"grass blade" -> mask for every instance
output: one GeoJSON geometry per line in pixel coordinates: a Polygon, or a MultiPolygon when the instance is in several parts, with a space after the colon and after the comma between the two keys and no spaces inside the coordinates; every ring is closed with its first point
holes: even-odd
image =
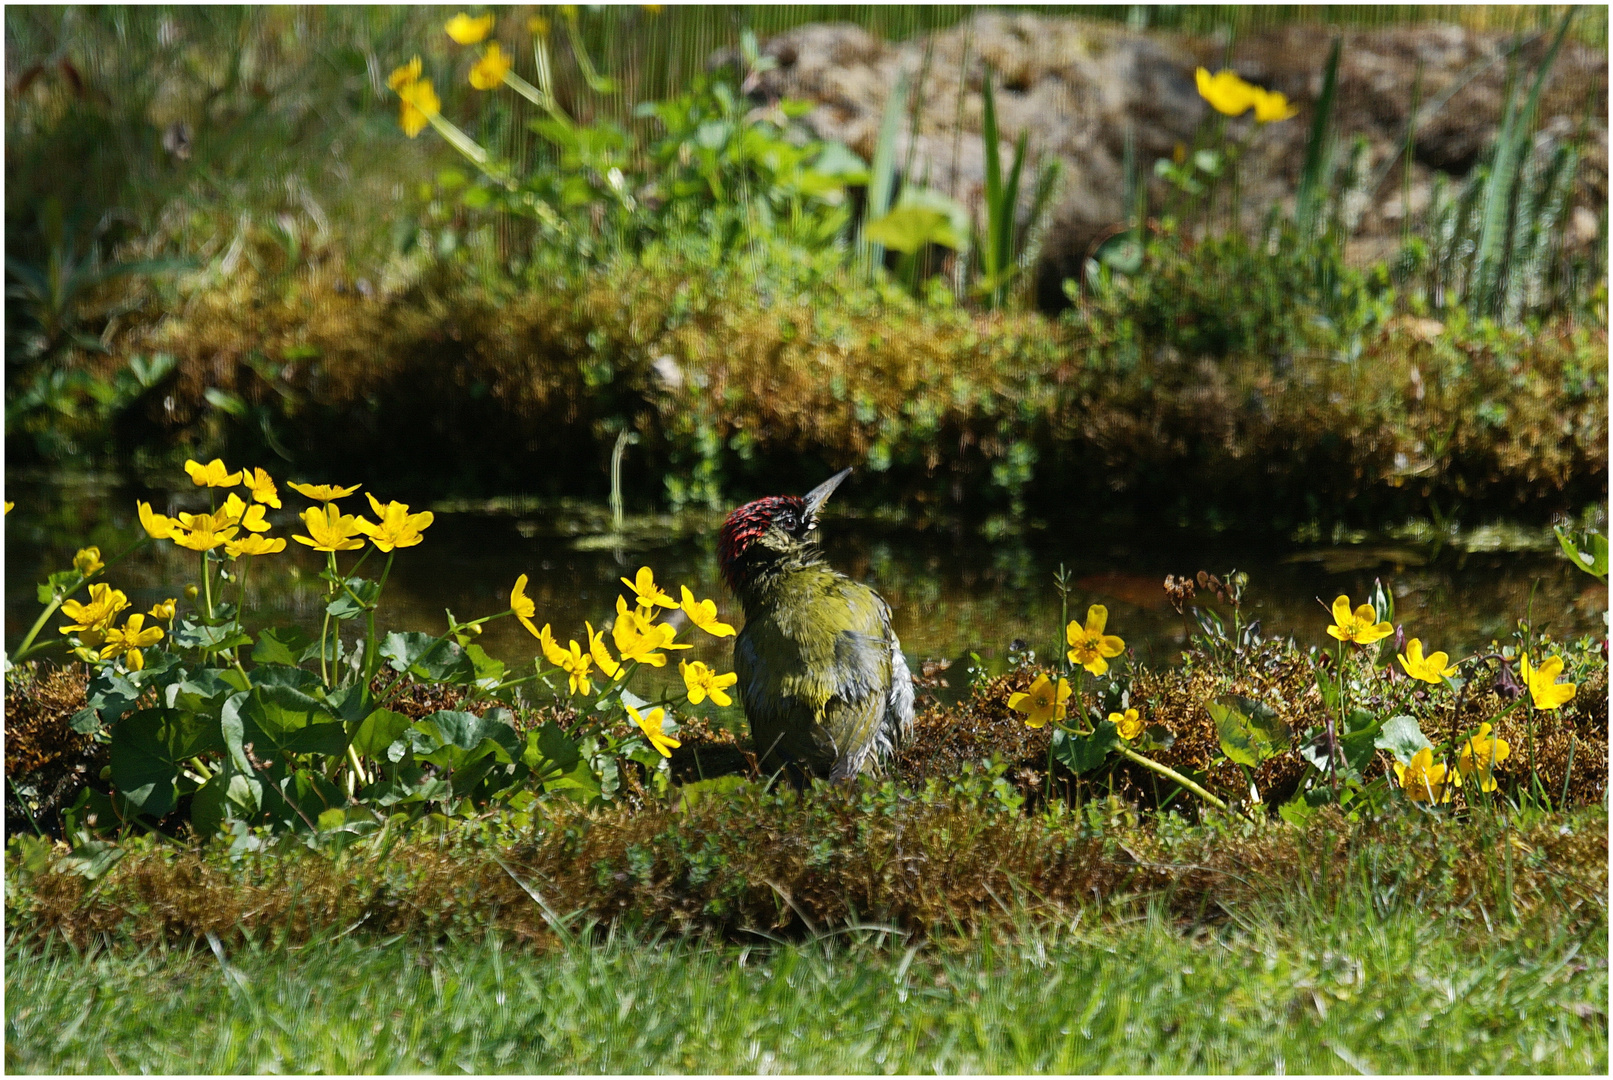
{"type": "MultiPolygon", "coordinates": [[[[908,86],[906,72],[899,73],[887,102],[876,146],[868,191],[868,203],[865,221],[879,220],[889,212],[894,182],[895,156],[895,143],[905,108],[908,86]]],[[[863,243],[870,273],[884,261],[884,246],[864,240],[863,243]]]]}
{"type": "Polygon", "coordinates": [[[1328,150],[1332,114],[1336,100],[1337,72],[1342,41],[1335,37],[1325,68],[1323,86],[1316,104],[1296,201],[1296,223],[1303,234],[1309,235],[1313,232],[1320,207],[1329,158],[1328,150]]]}

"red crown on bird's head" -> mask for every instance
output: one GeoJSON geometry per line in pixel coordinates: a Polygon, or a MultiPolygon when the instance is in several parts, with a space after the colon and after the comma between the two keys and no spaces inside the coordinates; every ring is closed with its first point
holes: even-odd
{"type": "Polygon", "coordinates": [[[787,511],[795,520],[802,520],[806,510],[805,500],[798,496],[770,496],[747,503],[731,512],[720,528],[718,547],[720,570],[730,588],[737,591],[745,575],[740,564],[747,551],[754,542],[766,533],[780,514],[787,511]]]}

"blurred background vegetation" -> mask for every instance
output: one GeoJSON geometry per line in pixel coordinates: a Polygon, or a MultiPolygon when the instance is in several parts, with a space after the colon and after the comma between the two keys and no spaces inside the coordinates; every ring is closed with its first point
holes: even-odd
{"type": "Polygon", "coordinates": [[[1037,7],[1237,59],[1241,45],[1292,25],[1372,31],[1447,21],[1501,43],[1504,114],[1472,168],[1440,179],[1418,215],[1406,175],[1399,241],[1372,260],[1349,248],[1363,191],[1383,202],[1403,196],[1397,162],[1365,163],[1349,132],[1329,129],[1333,74],[1319,67],[1290,126],[1309,132],[1296,203],[1256,191],[1210,117],[1174,163],[1126,143],[1123,215],[1054,275],[1051,296],[1033,274],[1058,170],[986,111],[986,142],[1005,145],[996,189],[953,200],[903,170],[901,132],[917,133],[924,72],[876,146],[850,151],[768,94],[771,36],[810,23],[853,22],[883,41],[918,41],[981,16],[969,6],[499,7],[497,34],[528,79],[542,43],[559,120],[509,92],[479,93],[463,77],[472,53],[442,33],[454,7],[28,7],[7,9],[7,469],[113,466],[140,472],[216,451],[286,460],[321,476],[360,454],[426,493],[603,495],[608,455],[624,432],[643,439],[628,463],[628,499],[639,506],[719,503],[859,459],[879,478],[864,493],[1017,516],[1070,497],[1225,524],[1262,499],[1254,529],[1420,513],[1547,515],[1598,503],[1606,482],[1606,83],[1572,87],[1575,121],[1549,129],[1530,92],[1551,70],[1554,38],[1606,54],[1607,9],[1509,6],[1037,7]],[[404,138],[388,73],[418,53],[449,118],[491,153],[496,169],[480,171],[434,134],[404,138]]]}

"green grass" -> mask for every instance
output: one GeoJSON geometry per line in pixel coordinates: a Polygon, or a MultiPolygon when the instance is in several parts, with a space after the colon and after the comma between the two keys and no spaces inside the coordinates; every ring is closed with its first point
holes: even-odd
{"type": "Polygon", "coordinates": [[[494,939],[432,945],[413,939],[318,938],[299,948],[247,947],[222,962],[207,950],[127,949],[84,954],[7,943],[7,1070],[14,1072],[428,1071],[595,1072],[1281,1072],[1606,1072],[1606,927],[1503,934],[1405,915],[1381,922],[1354,912],[1311,914],[1286,931],[1264,921],[1185,934],[1154,914],[1116,925],[1084,924],[917,947],[865,930],[800,944],[722,944],[616,935],[544,954],[515,950],[494,939]]]}

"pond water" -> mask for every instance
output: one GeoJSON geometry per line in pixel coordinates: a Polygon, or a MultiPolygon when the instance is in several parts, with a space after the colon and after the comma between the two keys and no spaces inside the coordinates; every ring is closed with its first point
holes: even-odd
{"type": "MultiPolygon", "coordinates": [[[[1362,602],[1378,576],[1397,596],[1396,618],[1431,646],[1459,655],[1508,633],[1532,603],[1535,625],[1561,638],[1602,631],[1608,593],[1558,554],[1548,532],[1481,530],[1459,545],[1416,543],[1239,546],[1178,535],[1096,538],[1073,531],[1038,529],[989,541],[972,527],[925,527],[857,516],[830,503],[821,532],[831,564],[878,589],[894,608],[897,630],[910,660],[956,658],[974,650],[993,667],[1002,664],[1015,638],[1050,658],[1059,632],[1059,598],[1052,579],[1061,562],[1074,578],[1070,615],[1082,617],[1091,602],[1109,606],[1109,632],[1121,635],[1143,663],[1176,662],[1188,631],[1162,591],[1164,575],[1239,569],[1250,574],[1245,609],[1269,633],[1292,635],[1302,644],[1327,644],[1325,604],[1341,591],[1362,602]],[[1512,550],[1488,550],[1510,534],[1512,550]]],[[[442,504],[423,544],[399,553],[381,611],[386,628],[442,632],[445,607],[462,620],[505,609],[514,578],[526,572],[539,623],[552,622],[559,638],[582,637],[585,618],[598,627],[611,618],[621,579],[646,564],[675,596],[678,584],[715,599],[725,618],[740,623],[737,605],[720,582],[714,548],[720,515],[630,519],[625,538],[608,538],[609,516],[600,506],[505,501],[474,506],[442,504]]],[[[95,483],[13,483],[6,495],[18,504],[6,521],[6,644],[14,646],[39,612],[33,588],[85,543],[97,543],[106,557],[142,536],[132,507],[153,493],[95,483]]],[[[313,628],[322,614],[321,556],[293,542],[285,554],[258,560],[248,582],[259,625],[293,621],[313,628]]],[[[148,545],[114,568],[109,578],[142,610],[196,579],[196,556],[166,543],[148,545]]],[[[514,666],[537,653],[536,642],[513,620],[499,620],[483,635],[484,648],[514,666]]],[[[681,655],[729,669],[731,643],[696,634],[697,648],[681,655]]],[[[205,495],[195,490],[155,495],[158,512],[205,508],[205,495]]],[[[270,513],[275,535],[290,535],[302,498],[282,489],[287,509],[270,513]]],[[[346,508],[368,512],[361,495],[346,508]]]]}

